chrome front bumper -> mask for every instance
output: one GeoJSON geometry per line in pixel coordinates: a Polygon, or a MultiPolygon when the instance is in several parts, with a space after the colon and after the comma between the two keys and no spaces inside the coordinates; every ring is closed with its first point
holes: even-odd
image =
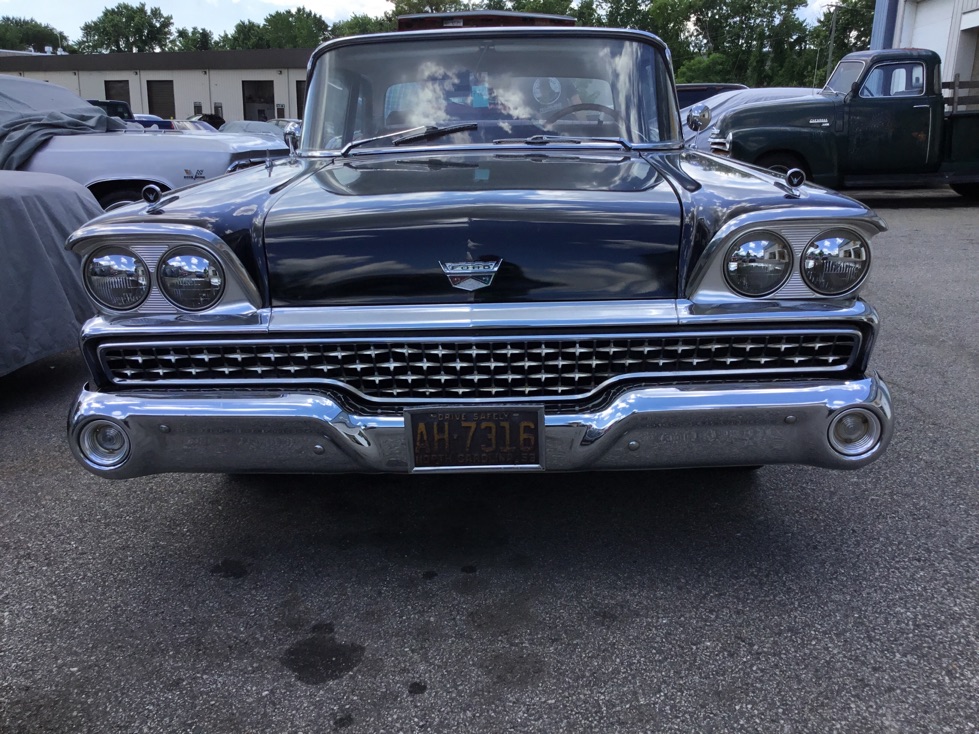
{"type": "MultiPolygon", "coordinates": [[[[842,469],[858,468],[880,457],[890,440],[893,426],[890,394],[884,382],[875,375],[856,380],[792,381],[732,385],[716,384],[640,388],[623,393],[606,409],[591,413],[546,413],[542,442],[543,465],[547,472],[772,464],[800,464],[842,469]],[[871,412],[880,422],[879,439],[857,456],[847,456],[832,448],[829,433],[832,420],[842,412],[855,408],[871,412]]],[[[411,462],[404,418],[399,415],[353,415],[323,392],[262,393],[249,391],[218,393],[168,392],[129,394],[101,393],[83,389],[72,409],[68,421],[69,444],[77,459],[92,472],[108,478],[128,478],[162,472],[278,473],[410,473],[411,462]],[[106,468],[88,458],[80,446],[86,424],[100,419],[122,429],[129,441],[126,459],[116,467],[106,468]]]]}

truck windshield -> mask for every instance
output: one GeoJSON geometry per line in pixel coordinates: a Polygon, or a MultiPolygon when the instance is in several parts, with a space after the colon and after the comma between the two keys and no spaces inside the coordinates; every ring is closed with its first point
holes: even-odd
{"type": "Polygon", "coordinates": [[[859,77],[864,67],[864,62],[860,61],[841,61],[836,68],[823,90],[844,94],[849,92],[853,84],[859,77]]]}
{"type": "Polygon", "coordinates": [[[522,140],[543,135],[585,139],[609,137],[637,144],[680,143],[679,118],[667,62],[658,47],[636,40],[596,36],[506,37],[499,34],[448,38],[380,39],[341,44],[326,51],[317,61],[312,74],[302,141],[303,152],[349,150],[360,152],[391,146],[400,131],[436,130],[437,134],[412,136],[412,145],[448,146],[486,144],[502,139],[522,140]]]}

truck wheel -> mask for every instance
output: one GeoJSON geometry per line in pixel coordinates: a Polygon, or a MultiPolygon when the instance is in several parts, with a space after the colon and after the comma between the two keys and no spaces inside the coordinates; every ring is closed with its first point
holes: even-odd
{"type": "Polygon", "coordinates": [[[115,205],[119,205],[142,201],[142,197],[141,190],[129,187],[125,187],[106,191],[97,197],[99,204],[106,210],[115,205]]]}
{"type": "Polygon", "coordinates": [[[958,194],[966,198],[975,200],[979,200],[979,183],[962,183],[958,184],[951,184],[951,188],[958,194]]]}
{"type": "Polygon", "coordinates": [[[811,178],[810,171],[806,163],[801,157],[789,152],[777,152],[764,155],[757,160],[755,164],[761,167],[783,174],[787,173],[791,169],[796,168],[801,170],[805,173],[807,180],[811,178]]]}

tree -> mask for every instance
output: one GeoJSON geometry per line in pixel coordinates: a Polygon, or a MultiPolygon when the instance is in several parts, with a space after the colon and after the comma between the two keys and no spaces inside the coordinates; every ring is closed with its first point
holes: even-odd
{"type": "Polygon", "coordinates": [[[33,19],[4,16],[0,18],[0,49],[14,50],[19,51],[31,48],[38,52],[43,52],[44,48],[49,46],[54,49],[62,48],[67,44],[64,34],[49,25],[40,23],[33,19]]]}
{"type": "Polygon", "coordinates": [[[387,15],[376,17],[372,17],[365,14],[356,14],[345,20],[334,23],[330,30],[330,35],[335,38],[345,36],[387,32],[396,30],[396,22],[393,16],[387,15]]]}
{"type": "Polygon", "coordinates": [[[173,21],[172,16],[166,15],[157,7],[148,10],[144,2],[137,5],[121,3],[111,8],[106,8],[98,18],[81,26],[82,37],[78,44],[80,50],[87,53],[122,52],[151,52],[164,50],[169,47],[172,36],[173,21]]]}
{"type": "Polygon", "coordinates": [[[315,47],[329,37],[329,25],[322,17],[300,6],[294,11],[289,10],[272,13],[265,18],[264,24],[267,31],[272,48],[306,48],[315,47]]]}
{"type": "Polygon", "coordinates": [[[231,50],[264,49],[272,48],[266,27],[253,21],[239,21],[232,30],[231,34],[225,33],[217,40],[220,48],[231,50]]]}
{"type": "Polygon", "coordinates": [[[217,46],[217,40],[211,31],[201,28],[193,27],[192,29],[180,28],[175,33],[169,50],[174,51],[203,51],[215,49],[217,46]]]}

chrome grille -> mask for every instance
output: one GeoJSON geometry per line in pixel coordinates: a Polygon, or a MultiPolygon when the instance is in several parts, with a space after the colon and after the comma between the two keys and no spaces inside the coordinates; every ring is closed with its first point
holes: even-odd
{"type": "Polygon", "coordinates": [[[625,379],[835,372],[848,368],[857,357],[862,337],[854,328],[816,331],[756,331],[733,333],[684,333],[523,337],[502,337],[377,340],[338,339],[328,340],[290,339],[164,343],[103,344],[99,349],[102,364],[111,380],[120,385],[256,385],[305,383],[339,385],[370,399],[410,401],[529,398],[564,399],[589,396],[610,383],[625,379]]]}

